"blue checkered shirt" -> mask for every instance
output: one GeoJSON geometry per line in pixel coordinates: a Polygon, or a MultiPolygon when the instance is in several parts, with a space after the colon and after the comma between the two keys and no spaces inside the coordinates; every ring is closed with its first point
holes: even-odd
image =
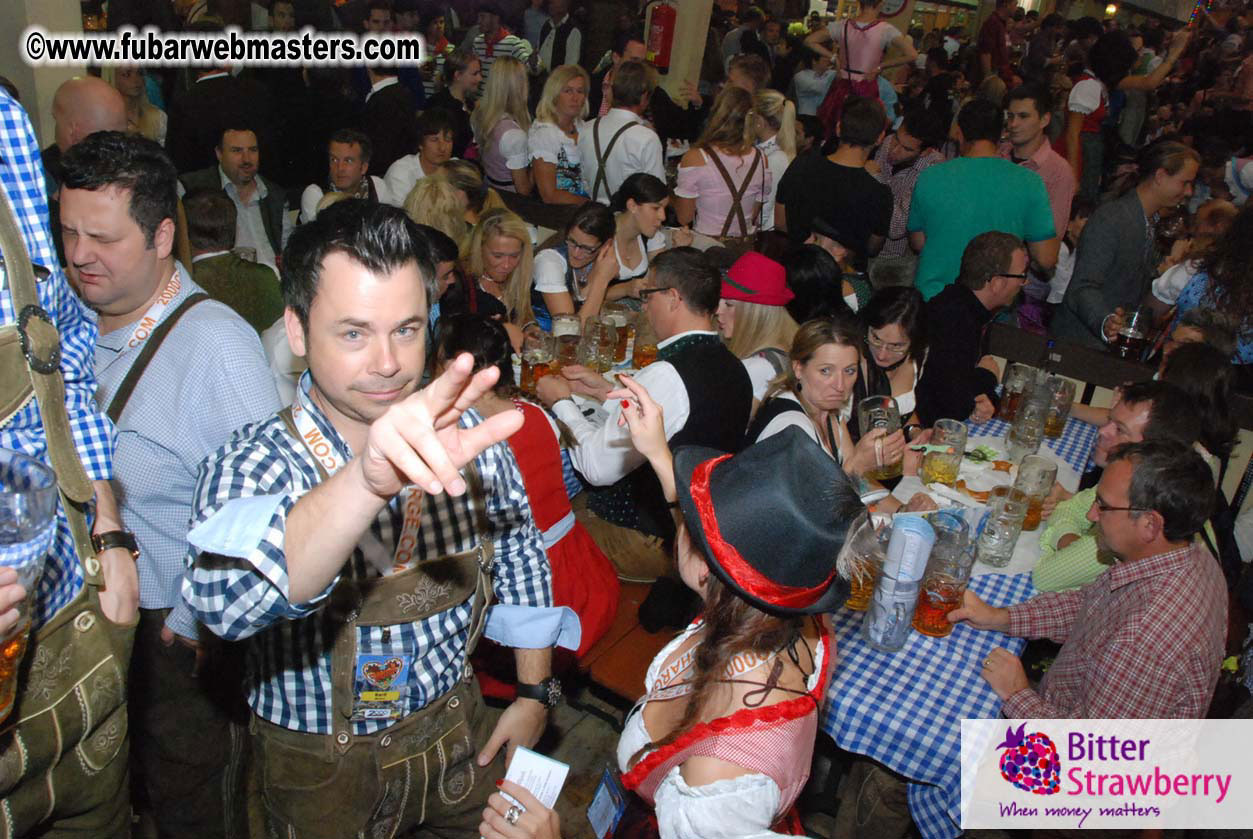
{"type": "MultiPolygon", "coordinates": [[[[339,578],[364,579],[378,574],[358,547],[339,574],[315,599],[301,605],[290,602],[284,545],[286,517],[299,498],[321,481],[315,460],[301,441],[291,436],[280,416],[239,429],[230,442],[202,464],[193,509],[191,567],[184,581],[184,597],[207,629],[228,640],[249,639],[249,699],[254,712],[264,720],[293,730],[322,734],[331,732],[331,651],[335,625],[322,608],[339,578]],[[232,555],[207,552],[207,543],[219,541],[232,555]]],[[[475,461],[481,475],[494,550],[493,587],[498,603],[525,612],[553,612],[550,570],[540,533],[534,523],[520,470],[506,443],[487,448],[475,461]]],[[[470,600],[420,621],[389,627],[357,627],[357,653],[413,657],[403,714],[413,713],[452,688],[463,673],[472,606],[470,600]]],[[[457,498],[442,494],[425,498],[417,537],[419,562],[468,550],[478,543],[468,495],[457,498]]],[[[381,512],[370,530],[384,546],[394,549],[403,525],[402,496],[397,496],[381,512]]],[[[346,462],[352,457],[349,447],[311,400],[301,402],[322,433],[346,462]]],[[[385,720],[354,722],[354,734],[368,735],[390,724],[385,720]]],[[[464,428],[483,421],[470,410],[460,420],[464,428]]],[[[310,378],[306,373],[299,386],[307,394],[310,378]]],[[[549,646],[557,637],[552,637],[531,646],[549,646]]]]}
{"type": "MultiPolygon", "coordinates": [[[[95,481],[112,478],[113,425],[96,407],[93,351],[98,329],[86,308],[73,293],[58,262],[51,239],[43,170],[32,126],[23,108],[0,88],[0,180],[33,262],[48,269],[52,276],[37,285],[40,305],[48,312],[60,332],[62,357],[60,367],[65,386],[65,402],[74,441],[88,477],[95,481]]],[[[65,512],[59,509],[58,533],[39,584],[32,623],[38,628],[76,596],[84,582],[65,512]]],[[[38,407],[33,398],[0,428],[0,447],[17,450],[47,462],[47,444],[38,407]]],[[[0,270],[0,324],[13,324],[17,318],[4,275],[0,270]]]]}

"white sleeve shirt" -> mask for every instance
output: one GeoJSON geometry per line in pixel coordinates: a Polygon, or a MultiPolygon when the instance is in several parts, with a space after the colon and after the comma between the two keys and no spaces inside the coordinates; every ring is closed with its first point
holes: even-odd
{"type": "Polygon", "coordinates": [[[316,184],[309,184],[302,193],[300,204],[300,215],[299,220],[301,224],[307,223],[316,218],[317,212],[317,206],[325,194],[322,188],[316,184]]]}
{"type": "MultiPolygon", "coordinates": [[[[386,201],[393,206],[402,207],[408,195],[418,180],[425,176],[417,154],[411,154],[402,157],[393,162],[385,174],[384,179],[387,194],[386,201]]],[[[384,200],[384,196],[380,195],[380,201],[384,200]]]]}
{"type": "MultiPolygon", "coordinates": [[[[620,400],[612,399],[603,403],[602,410],[608,417],[599,425],[585,417],[572,400],[559,400],[553,407],[554,412],[569,428],[578,443],[569,451],[573,465],[590,484],[597,486],[611,485],[644,463],[646,459],[634,447],[627,427],[618,423],[621,410],[620,400]]],[[[667,362],[655,362],[639,372],[634,378],[663,409],[666,438],[670,439],[685,425],[690,413],[690,402],[681,378],[674,366],[667,362]]]]}
{"type": "Polygon", "coordinates": [[[580,132],[578,145],[581,162],[581,173],[587,194],[592,197],[599,167],[595,149],[595,133],[599,133],[602,152],[607,148],[615,133],[624,125],[635,123],[618,138],[606,160],[606,185],[602,185],[594,199],[604,204],[609,204],[612,196],[628,176],[637,172],[651,173],[664,183],[666,179],[662,146],[656,131],[632,112],[621,108],[611,108],[605,117],[587,123],[580,132]]]}

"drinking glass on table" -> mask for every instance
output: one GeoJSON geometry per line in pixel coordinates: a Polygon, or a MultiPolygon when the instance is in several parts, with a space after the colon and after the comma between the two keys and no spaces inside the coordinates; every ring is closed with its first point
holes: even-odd
{"type": "Polygon", "coordinates": [[[1016,362],[1008,365],[1002,384],[1003,392],[999,407],[999,418],[1007,422],[1013,422],[1020,403],[1033,384],[1037,373],[1036,369],[1028,365],[1016,362]]]}
{"type": "Polygon", "coordinates": [[[853,523],[849,543],[851,592],[845,604],[846,608],[855,611],[864,611],[869,606],[877,581],[882,573],[886,557],[886,547],[881,540],[881,534],[877,532],[868,512],[863,512],[853,523]]]}
{"type": "Polygon", "coordinates": [[[632,365],[635,369],[642,369],[657,360],[658,351],[656,334],[644,313],[640,312],[636,319],[635,328],[635,342],[633,350],[632,365]]]}
{"type": "Polygon", "coordinates": [[[948,613],[960,607],[975,559],[975,552],[969,538],[969,525],[960,514],[943,511],[927,516],[937,536],[921,586],[913,619],[913,627],[921,633],[933,637],[944,637],[951,633],[952,625],[947,618],[948,613]]]}
{"type": "Polygon", "coordinates": [[[1043,429],[1044,436],[1050,438],[1057,438],[1061,436],[1075,398],[1076,388],[1074,381],[1063,377],[1054,375],[1047,378],[1046,385],[1048,396],[1048,410],[1043,429]]]}
{"type": "Polygon", "coordinates": [[[19,671],[27,648],[36,589],[56,533],[57,486],[54,473],[45,465],[23,454],[7,449],[0,449],[0,567],[13,568],[27,594],[25,600],[16,606],[19,617],[16,625],[0,642],[0,722],[8,717],[14,705],[19,671]]]}
{"type": "Polygon", "coordinates": [[[620,364],[626,361],[629,342],[634,330],[630,323],[630,316],[626,311],[610,310],[605,312],[601,315],[606,321],[612,324],[616,332],[616,338],[613,355],[613,364],[620,364]]]}
{"type": "Polygon", "coordinates": [[[554,372],[559,372],[562,366],[575,364],[577,360],[578,348],[581,340],[582,326],[579,316],[571,314],[555,315],[552,320],[552,332],[554,339],[554,372]]]}
{"type": "Polygon", "coordinates": [[[1023,526],[1028,506],[1028,498],[1022,491],[1009,486],[998,486],[991,491],[987,505],[988,509],[977,544],[977,556],[979,561],[994,567],[1004,567],[1009,564],[1014,548],[1023,526]]]}
{"type": "Polygon", "coordinates": [[[534,397],[537,382],[541,378],[551,373],[554,341],[552,336],[538,329],[530,329],[523,334],[521,359],[522,363],[519,387],[527,395],[534,397]]]}
{"type": "MultiPolygon", "coordinates": [[[[872,396],[862,399],[858,404],[858,411],[860,428],[863,435],[876,428],[882,428],[888,436],[901,429],[901,420],[899,408],[895,399],[890,396],[872,396]]],[[[878,462],[876,466],[864,473],[864,477],[869,480],[883,481],[900,477],[902,473],[903,456],[890,463],[878,462]]],[[[876,446],[876,455],[881,454],[881,447],[876,446]]]]}
{"type": "Polygon", "coordinates": [[[1018,462],[1024,457],[1039,451],[1049,410],[1046,392],[1038,389],[1029,393],[1020,403],[1013,423],[1006,437],[1008,455],[1010,462],[1018,462]]]}
{"type": "Polygon", "coordinates": [[[931,445],[948,447],[943,451],[927,450],[922,463],[922,480],[924,484],[941,483],[950,486],[955,485],[967,442],[967,428],[964,422],[950,419],[939,419],[934,426],[931,441],[931,445]]]}
{"type": "Polygon", "coordinates": [[[1024,531],[1034,531],[1039,527],[1042,513],[1042,505],[1052,488],[1056,478],[1058,468],[1056,462],[1046,457],[1038,455],[1029,455],[1024,457],[1018,468],[1018,473],[1013,486],[1027,497],[1028,505],[1023,526],[1024,531]]]}

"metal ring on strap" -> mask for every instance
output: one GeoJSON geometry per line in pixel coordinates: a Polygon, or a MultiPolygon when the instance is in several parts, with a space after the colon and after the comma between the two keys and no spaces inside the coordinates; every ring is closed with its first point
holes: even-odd
{"type": "Polygon", "coordinates": [[[39,358],[31,344],[27,331],[28,324],[33,317],[45,322],[55,330],[55,323],[46,311],[40,306],[36,304],[27,304],[20,312],[18,318],[18,329],[22,351],[31,369],[38,373],[46,375],[59,371],[61,353],[59,342],[51,347],[48,358],[39,358]]]}

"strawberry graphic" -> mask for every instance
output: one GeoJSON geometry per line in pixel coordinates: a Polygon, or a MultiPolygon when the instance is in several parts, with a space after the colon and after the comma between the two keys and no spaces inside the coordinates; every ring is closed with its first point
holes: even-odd
{"type": "Polygon", "coordinates": [[[999,764],[1002,777],[1016,787],[1040,795],[1051,795],[1060,792],[1060,765],[1057,748],[1050,737],[1040,731],[1024,735],[1025,723],[1017,729],[1007,728],[1005,739],[997,748],[1003,748],[999,764]]]}

